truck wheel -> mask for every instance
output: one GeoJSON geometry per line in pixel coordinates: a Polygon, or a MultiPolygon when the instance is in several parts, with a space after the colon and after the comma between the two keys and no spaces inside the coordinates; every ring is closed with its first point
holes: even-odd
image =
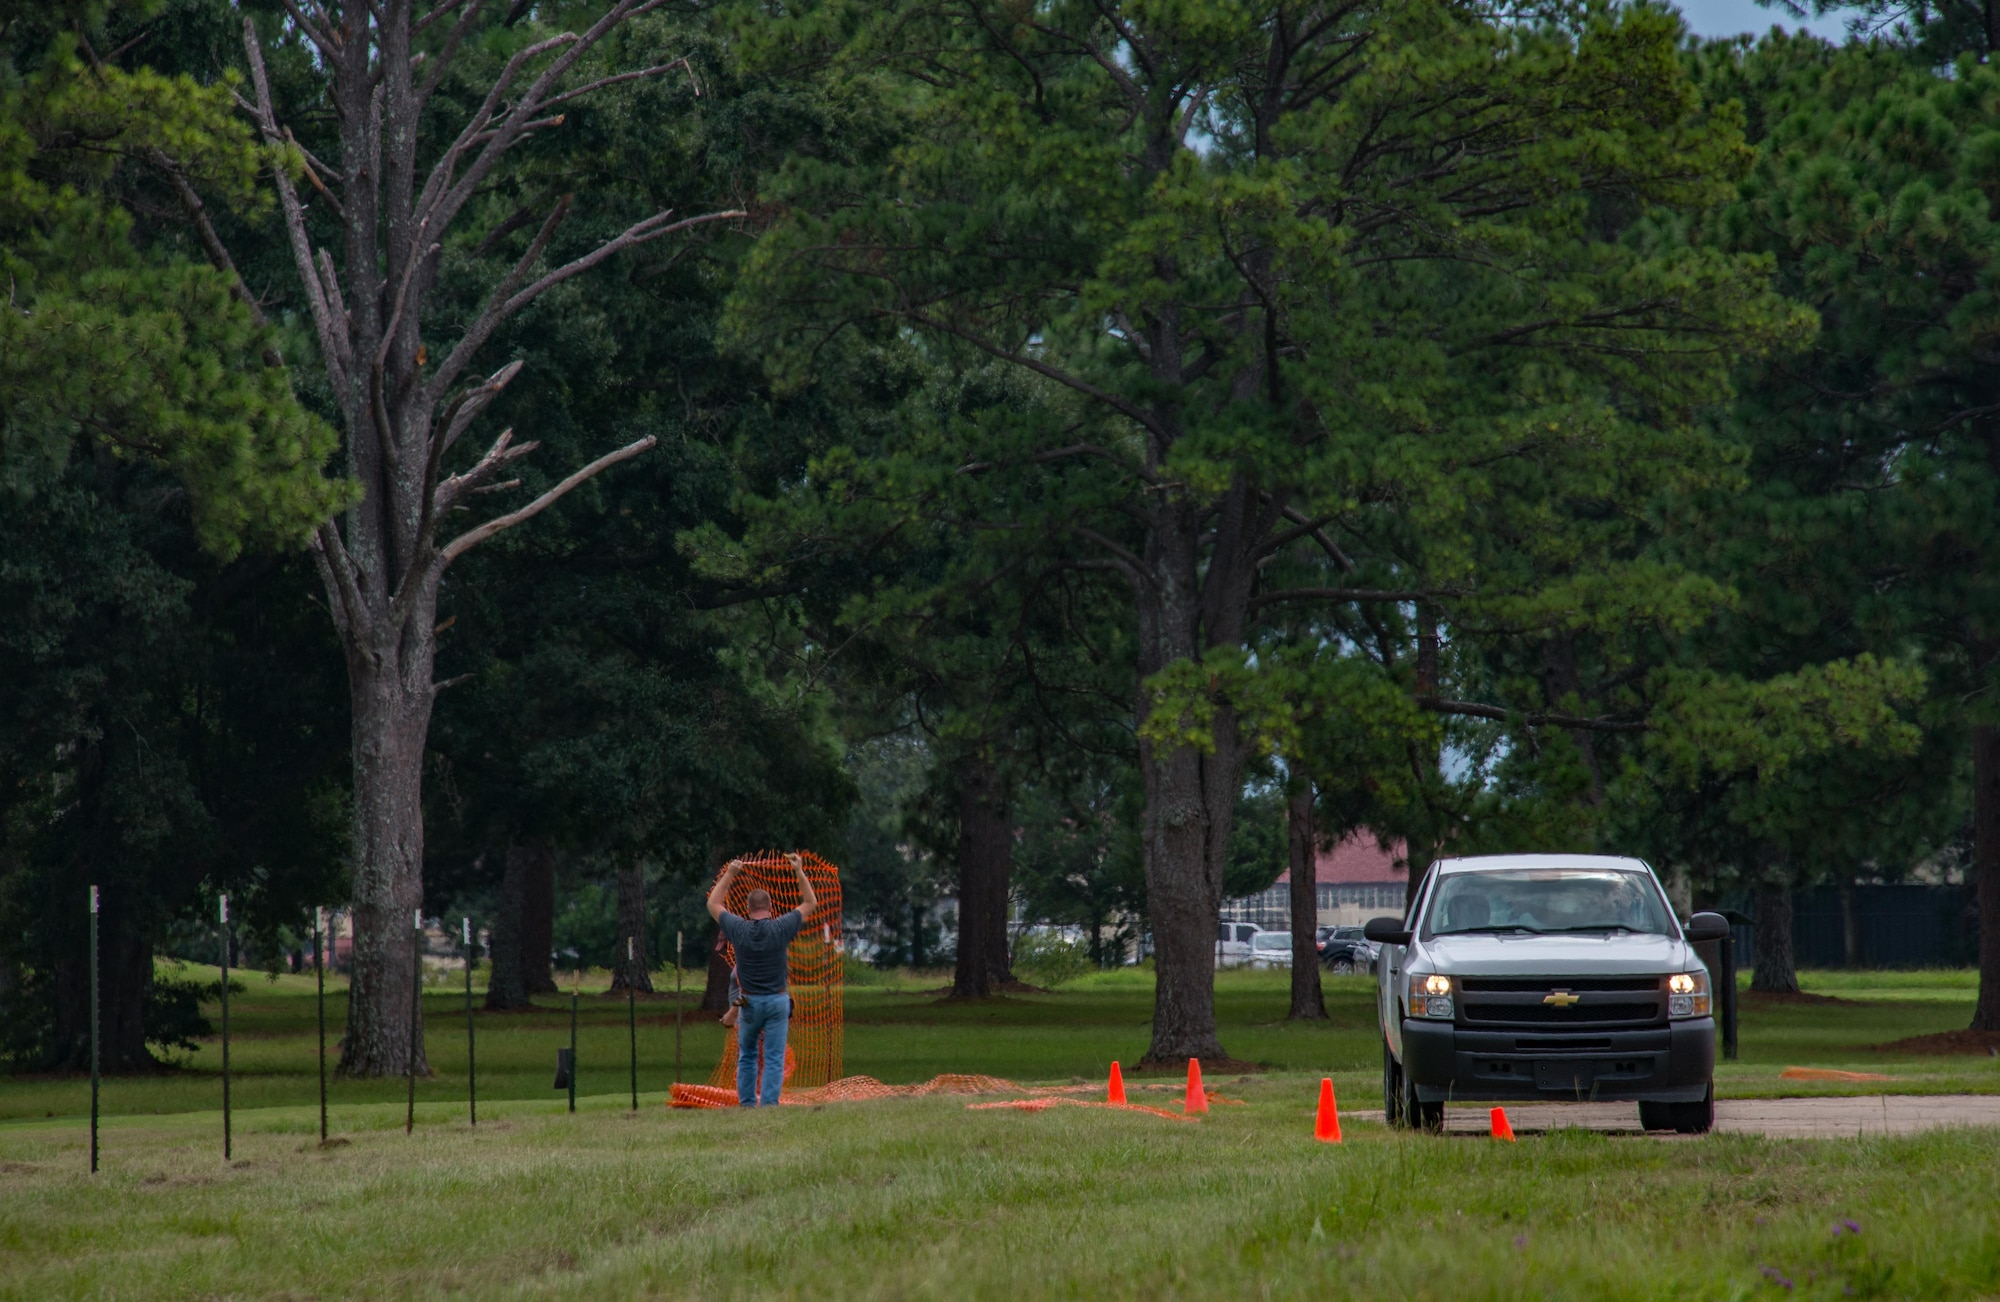
{"type": "Polygon", "coordinates": [[[1708,1133],[1712,1128],[1714,1117],[1713,1087],[1711,1082],[1705,1100],[1689,1103],[1641,1102],[1639,1106],[1642,1129],[1649,1131],[1669,1130],[1684,1134],[1708,1133]]]}
{"type": "Polygon", "coordinates": [[[1400,1120],[1402,1086],[1401,1073],[1385,1039],[1382,1046],[1383,1062],[1384,1122],[1393,1128],[1400,1120]]]}
{"type": "Polygon", "coordinates": [[[1667,1105],[1671,1112],[1671,1125],[1676,1132],[1684,1134],[1702,1134],[1712,1131],[1714,1120],[1714,1092],[1711,1080],[1705,1099],[1697,1102],[1667,1105]]]}
{"type": "Polygon", "coordinates": [[[1440,1134],[1443,1130],[1444,1102],[1424,1102],[1419,1098],[1415,1084],[1404,1076],[1401,1107],[1405,1125],[1411,1128],[1440,1134]]]}

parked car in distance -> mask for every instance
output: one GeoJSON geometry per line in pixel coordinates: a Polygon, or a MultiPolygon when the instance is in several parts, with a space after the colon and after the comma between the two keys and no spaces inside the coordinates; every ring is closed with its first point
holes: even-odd
{"type": "Polygon", "coordinates": [[[1375,949],[1362,937],[1362,927],[1339,926],[1324,929],[1319,948],[1319,961],[1324,968],[1335,974],[1365,973],[1374,971],[1375,949]]]}
{"type": "Polygon", "coordinates": [[[1287,931],[1260,931],[1250,939],[1249,966],[1267,968],[1290,967],[1292,960],[1292,935],[1287,931]]]}
{"type": "Polygon", "coordinates": [[[1377,971],[1385,1114],[1389,1122],[1439,1130],[1446,1100],[1581,1099],[1637,1102],[1643,1127],[1699,1134],[1713,1127],[1715,1036],[1709,973],[1693,947],[1728,934],[1726,919],[1704,912],[1680,923],[1651,868],[1642,860],[1612,856],[1534,854],[1441,859],[1426,874],[1407,918],[1372,919],[1365,931],[1383,947],[1377,971]]]}
{"type": "Polygon", "coordinates": [[[1225,921],[1218,924],[1216,963],[1217,968],[1240,966],[1250,962],[1252,939],[1263,930],[1255,924],[1225,921]]]}

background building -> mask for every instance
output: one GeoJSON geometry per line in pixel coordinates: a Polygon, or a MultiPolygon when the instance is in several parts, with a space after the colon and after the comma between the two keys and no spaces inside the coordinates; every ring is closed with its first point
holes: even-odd
{"type": "MultiPolygon", "coordinates": [[[[1401,841],[1385,849],[1370,832],[1362,830],[1318,852],[1315,868],[1317,925],[1359,925],[1376,916],[1402,914],[1407,886],[1407,866],[1401,841]]],[[[1270,930],[1290,927],[1290,870],[1285,871],[1273,886],[1257,894],[1223,902],[1222,920],[1250,922],[1270,930]]]]}

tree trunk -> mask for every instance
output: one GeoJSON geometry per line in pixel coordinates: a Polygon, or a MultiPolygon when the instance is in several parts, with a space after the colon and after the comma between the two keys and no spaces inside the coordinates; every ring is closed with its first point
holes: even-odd
{"type": "Polygon", "coordinates": [[[1978,912],[1980,984],[1971,1029],[2000,1032],[2000,727],[1983,723],[1972,728],[1973,760],[1974,881],[1978,912]]]}
{"type": "MultiPolygon", "coordinates": [[[[403,1076],[412,1070],[410,1055],[415,1044],[417,1074],[426,1075],[420,1028],[413,1032],[413,919],[422,902],[423,822],[421,803],[421,772],[432,702],[432,639],[423,636],[407,644],[359,650],[350,643],[348,659],[353,721],[353,900],[352,1013],[343,1043],[339,1074],[351,1077],[403,1076]]],[[[418,614],[426,634],[431,627],[431,613],[418,614]]]]}
{"type": "Polygon", "coordinates": [[[959,875],[959,927],[952,997],[983,997],[996,993],[1012,975],[1007,931],[1013,837],[1008,787],[989,755],[976,754],[958,765],[959,809],[958,857],[959,875]]]}
{"type": "Polygon", "coordinates": [[[499,902],[490,942],[491,971],[486,1007],[493,1010],[523,1009],[532,1006],[532,995],[556,991],[551,969],[554,854],[546,843],[528,842],[508,846],[499,902]]]}
{"type": "Polygon", "coordinates": [[[1841,912],[1844,966],[1850,970],[1861,968],[1864,960],[1862,949],[1859,916],[1856,904],[1856,883],[1851,877],[1837,884],[1837,896],[1841,912]]]}
{"type": "Polygon", "coordinates": [[[617,876],[617,929],[611,989],[616,992],[632,989],[646,993],[653,993],[647,944],[644,868],[643,861],[633,858],[620,867],[617,876]],[[633,942],[628,950],[628,937],[633,942]]]}
{"type": "MultiPolygon", "coordinates": [[[[1583,700],[1576,661],[1574,637],[1566,634],[1552,637],[1544,642],[1542,652],[1545,701],[1549,709],[1592,714],[1594,702],[1583,700]]],[[[1567,729],[1567,735],[1576,747],[1587,774],[1589,783],[1584,802],[1593,807],[1603,805],[1604,783],[1601,763],[1597,753],[1595,734],[1589,728],[1567,729]]]]}
{"type": "Polygon", "coordinates": [[[1136,586],[1139,686],[1135,708],[1145,800],[1142,843],[1149,923],[1154,945],[1156,983],[1151,1042],[1142,1061],[1151,1064],[1183,1064],[1190,1058],[1225,1060],[1214,1013],[1214,967],[1224,868],[1245,755],[1234,710],[1227,700],[1216,700],[1208,729],[1209,749],[1155,742],[1144,734],[1154,702],[1146,681],[1173,663],[1198,660],[1208,648],[1240,646],[1254,565],[1244,549],[1245,518],[1256,501],[1255,491],[1238,481],[1214,514],[1180,502],[1156,506],[1145,550],[1153,564],[1149,582],[1136,586]],[[1213,519],[1216,536],[1205,570],[1198,561],[1205,521],[1213,519]]]}
{"type": "Polygon", "coordinates": [[[1325,1019],[1327,1015],[1323,996],[1316,938],[1317,911],[1316,846],[1313,823],[1314,787],[1309,781],[1297,781],[1290,796],[1288,835],[1292,948],[1291,1000],[1290,1019],[1325,1019]]]}
{"type": "MultiPolygon", "coordinates": [[[[1438,810],[1432,802],[1434,781],[1442,762],[1441,747],[1410,742],[1407,751],[1418,792],[1422,798],[1421,834],[1413,827],[1405,839],[1408,868],[1404,914],[1409,919],[1420,888],[1443,843],[1439,830],[1438,810]]],[[[1432,696],[1438,692],[1440,677],[1440,640],[1435,606],[1420,602],[1416,608],[1415,684],[1418,696],[1432,696]]]]}
{"type": "Polygon", "coordinates": [[[1416,901],[1416,895],[1429,868],[1437,857],[1434,848],[1427,844],[1423,844],[1414,836],[1406,840],[1405,847],[1408,873],[1403,914],[1407,920],[1416,901]]]}
{"type": "Polygon", "coordinates": [[[560,993],[553,971],[553,929],[555,905],[555,849],[549,844],[537,844],[531,859],[522,922],[521,966],[527,990],[531,995],[560,993]]]}
{"type": "Polygon", "coordinates": [[[1760,888],[1756,898],[1756,960],[1751,990],[1769,993],[1795,993],[1799,991],[1792,938],[1793,902],[1788,886],[1760,888]]]}
{"type": "MultiPolygon", "coordinates": [[[[432,708],[438,583],[455,556],[524,521],[593,475],[654,445],[650,435],[592,462],[520,508],[488,519],[440,545],[438,525],[533,447],[500,433],[482,457],[451,472],[445,455],[522,368],[518,360],[478,382],[469,369],[504,323],[542,292],[588,269],[607,254],[665,234],[663,213],[522,287],[523,263],[453,335],[422,337],[444,247],[460,246],[448,233],[507,151],[526,141],[542,122],[536,107],[560,100],[577,61],[640,8],[625,0],[564,41],[531,80],[488,84],[502,111],[458,128],[463,134],[436,157],[454,127],[432,115],[415,5],[342,6],[315,43],[305,101],[328,111],[338,130],[337,156],[328,171],[340,197],[322,209],[337,220],[341,258],[315,243],[294,175],[284,168],[270,171],[330,400],[340,408],[344,472],[362,492],[341,521],[322,524],[309,549],[346,656],[352,716],[354,933],[352,1007],[340,1071],[370,1078],[424,1070],[420,1034],[412,1025],[412,918],[422,901],[421,765],[432,708]]],[[[272,90],[257,25],[242,18],[249,97],[239,96],[265,142],[276,148],[292,138],[272,90]]],[[[570,205],[565,198],[543,226],[545,243],[570,205]]],[[[316,170],[310,184],[332,197],[316,170]]],[[[436,54],[448,61],[455,35],[436,54]]]]}

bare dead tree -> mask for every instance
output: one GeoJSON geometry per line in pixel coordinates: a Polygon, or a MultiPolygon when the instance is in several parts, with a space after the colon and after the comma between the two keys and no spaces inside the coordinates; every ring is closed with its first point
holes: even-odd
{"type": "Polygon", "coordinates": [[[591,477],[652,447],[650,435],[604,454],[521,507],[441,540],[440,523],[477,494],[502,487],[502,471],[537,447],[503,429],[479,457],[448,473],[455,445],[521,369],[515,360],[480,378],[471,369],[500,326],[546,292],[639,245],[744,213],[651,214],[578,258],[544,269],[543,257],[572,204],[568,196],[555,203],[522,253],[455,339],[426,343],[426,308],[447,234],[514,147],[563,123],[557,107],[612,85],[686,68],[685,60],[585,79],[578,66],[608,35],[663,0],[615,0],[590,26],[532,42],[509,57],[456,133],[434,129],[446,110],[433,99],[443,80],[491,16],[487,0],[435,0],[420,14],[416,0],[285,0],[290,23],[312,49],[338,124],[339,158],[326,164],[300,150],[274,106],[260,36],[246,16],[243,34],[253,98],[243,104],[267,143],[289,150],[300,179],[279,168],[273,175],[291,253],[341,420],[348,472],[363,490],[357,505],[316,532],[310,547],[347,660],[352,708],[354,972],[352,1012],[339,1070],[355,1076],[398,1075],[412,1069],[410,918],[424,896],[421,766],[434,700],[435,611],[440,580],[452,561],[480,543],[535,516],[591,477]],[[317,205],[338,227],[339,248],[315,247],[306,218],[317,205]],[[432,157],[419,142],[448,137],[432,157]]]}

